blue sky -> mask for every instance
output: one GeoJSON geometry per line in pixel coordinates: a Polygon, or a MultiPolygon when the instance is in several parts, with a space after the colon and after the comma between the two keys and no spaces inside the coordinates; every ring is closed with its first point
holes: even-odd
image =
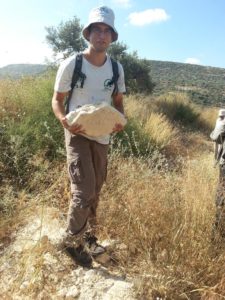
{"type": "Polygon", "coordinates": [[[88,21],[88,14],[91,8],[104,4],[110,7],[114,10],[116,16],[115,25],[119,33],[119,41],[125,43],[128,47],[128,52],[137,51],[140,58],[145,58],[154,60],[169,61],[188,63],[225,68],[225,36],[224,32],[225,24],[225,0],[219,0],[100,0],[8,0],[6,1],[0,0],[0,35],[1,39],[0,56],[0,67],[14,63],[43,63],[47,57],[51,61],[52,51],[45,41],[46,32],[45,26],[56,26],[62,21],[66,21],[71,19],[76,15],[83,26],[88,21]]]}

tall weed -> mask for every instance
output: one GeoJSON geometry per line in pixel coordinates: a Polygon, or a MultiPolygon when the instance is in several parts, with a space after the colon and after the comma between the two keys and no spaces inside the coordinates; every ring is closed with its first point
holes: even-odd
{"type": "Polygon", "coordinates": [[[149,136],[152,141],[160,148],[164,148],[168,145],[173,143],[178,135],[178,131],[169,121],[166,117],[165,115],[152,112],[146,122],[144,126],[144,130],[149,136]]]}
{"type": "Polygon", "coordinates": [[[145,97],[138,95],[129,95],[124,99],[125,113],[126,115],[129,119],[134,120],[140,123],[144,123],[149,116],[152,110],[152,106],[153,98],[149,97],[145,97]]]}
{"type": "Polygon", "coordinates": [[[133,120],[129,120],[127,125],[125,128],[125,130],[111,137],[111,152],[116,152],[128,157],[130,156],[133,157],[145,157],[145,158],[150,155],[153,150],[153,146],[150,143],[150,141],[144,133],[141,124],[133,120]]]}
{"type": "Polygon", "coordinates": [[[26,77],[19,80],[6,80],[0,81],[0,102],[1,106],[0,137],[1,141],[0,154],[1,168],[10,179],[15,181],[21,185],[25,183],[34,170],[30,163],[31,157],[41,151],[45,157],[51,160],[57,157],[61,157],[63,153],[63,131],[59,123],[56,119],[52,111],[51,105],[51,101],[53,90],[54,74],[50,72],[40,77],[26,77]]]}
{"type": "Polygon", "coordinates": [[[155,173],[139,160],[135,159],[112,158],[109,171],[108,182],[103,191],[99,214],[101,229],[105,235],[118,239],[127,246],[126,251],[118,253],[119,262],[126,270],[137,274],[137,281],[139,285],[139,296],[148,299],[155,299],[154,296],[157,290],[158,297],[172,299],[178,299],[182,293],[188,298],[194,295],[200,297],[200,292],[192,292],[197,289],[204,291],[204,286],[208,285],[212,286],[222,278],[223,274],[221,267],[221,256],[216,259],[212,256],[211,233],[215,213],[214,204],[214,197],[217,178],[217,172],[212,166],[212,156],[204,154],[191,161],[183,162],[182,172],[175,172],[155,173]]]}

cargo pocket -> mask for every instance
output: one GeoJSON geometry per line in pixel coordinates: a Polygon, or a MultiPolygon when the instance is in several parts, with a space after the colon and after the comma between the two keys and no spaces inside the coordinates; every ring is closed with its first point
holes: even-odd
{"type": "Polygon", "coordinates": [[[73,183],[79,183],[83,180],[84,176],[84,174],[81,161],[79,158],[75,160],[70,162],[69,167],[69,172],[71,179],[73,183]]]}

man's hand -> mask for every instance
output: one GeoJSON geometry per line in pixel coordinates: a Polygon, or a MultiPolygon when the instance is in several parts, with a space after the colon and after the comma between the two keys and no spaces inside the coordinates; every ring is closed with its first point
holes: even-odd
{"type": "Polygon", "coordinates": [[[124,126],[122,124],[116,123],[113,129],[112,133],[119,132],[123,130],[124,128],[124,126]]]}
{"type": "Polygon", "coordinates": [[[85,131],[80,124],[76,124],[70,126],[65,116],[65,113],[64,100],[67,94],[68,93],[64,93],[54,92],[54,94],[52,100],[52,106],[54,113],[57,118],[61,123],[64,128],[68,130],[73,134],[85,134],[85,131]]]}
{"type": "Polygon", "coordinates": [[[82,127],[82,125],[76,124],[74,124],[70,126],[69,125],[67,121],[66,117],[65,117],[61,119],[61,124],[62,122],[63,127],[70,131],[73,134],[85,134],[85,130],[82,127]]]}

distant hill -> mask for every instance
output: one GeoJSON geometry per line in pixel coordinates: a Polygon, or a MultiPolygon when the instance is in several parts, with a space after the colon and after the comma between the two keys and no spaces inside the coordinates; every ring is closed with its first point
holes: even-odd
{"type": "Polygon", "coordinates": [[[48,66],[47,65],[37,64],[13,64],[0,68],[0,79],[8,78],[9,77],[14,79],[18,79],[19,77],[26,76],[30,76],[37,75],[42,73],[46,70],[48,66]]]}
{"type": "MultiPolygon", "coordinates": [[[[152,79],[156,84],[153,94],[157,95],[170,92],[177,91],[186,92],[194,102],[206,105],[216,105],[220,106],[225,105],[225,68],[220,68],[203,66],[181,63],[161,61],[149,60],[151,68],[150,74],[152,79]]],[[[47,70],[48,66],[39,64],[14,64],[1,68],[0,69],[0,79],[6,78],[8,77],[16,79],[22,76],[38,75],[47,70]]]]}
{"type": "Polygon", "coordinates": [[[150,60],[151,71],[150,73],[152,81],[156,83],[156,86],[154,90],[154,94],[160,94],[169,92],[174,91],[185,91],[190,97],[193,101],[200,104],[213,105],[225,105],[225,69],[221,68],[211,67],[196,65],[181,63],[161,61],[156,61],[150,60]]]}

